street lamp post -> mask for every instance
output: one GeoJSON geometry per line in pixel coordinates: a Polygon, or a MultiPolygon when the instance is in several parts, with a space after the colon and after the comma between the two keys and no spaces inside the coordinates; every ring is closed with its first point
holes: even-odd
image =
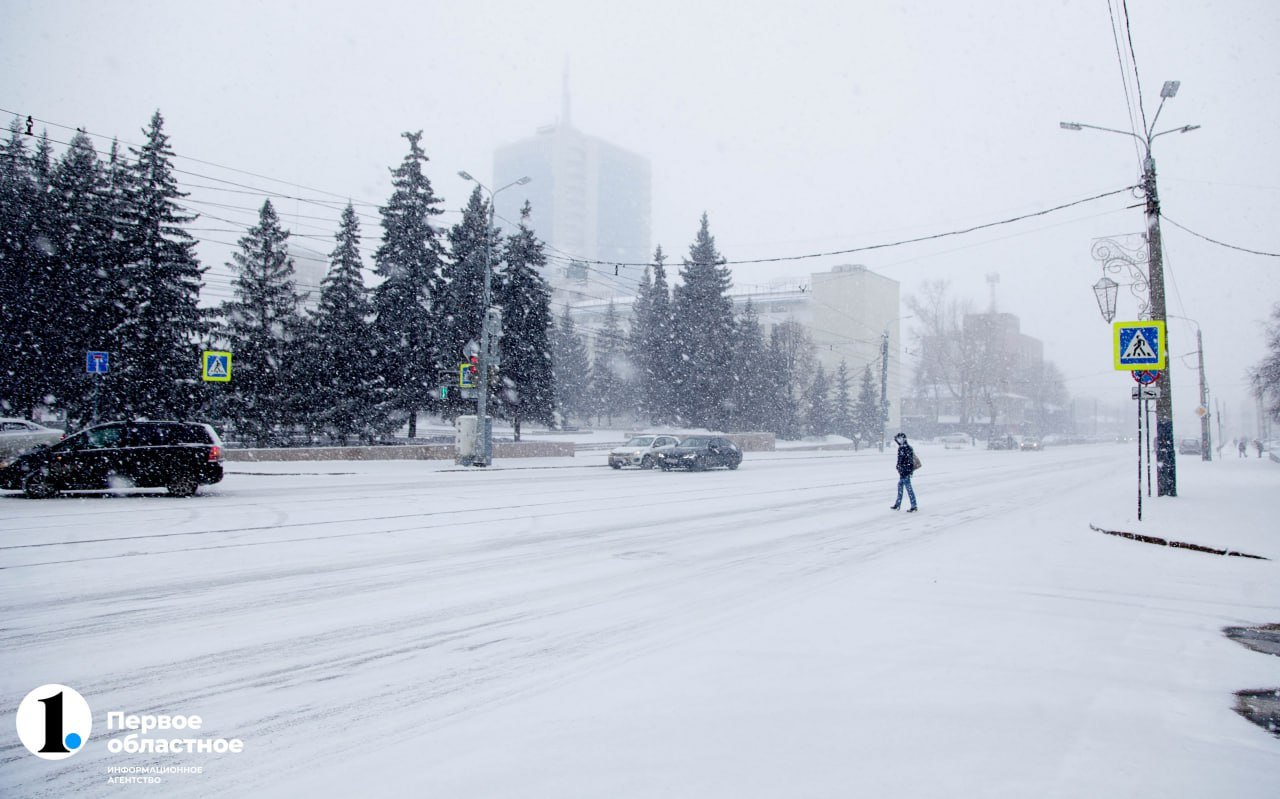
{"type": "Polygon", "coordinates": [[[491,307],[492,256],[490,244],[495,224],[495,197],[504,190],[517,185],[527,185],[532,179],[526,176],[493,191],[464,170],[456,173],[465,180],[473,182],[489,195],[489,213],[488,228],[485,232],[485,265],[482,284],[482,316],[481,337],[477,365],[477,417],[471,465],[483,467],[492,462],[492,427],[487,415],[489,388],[489,374],[493,350],[493,342],[500,332],[500,310],[491,307]]]}
{"type": "Polygon", "coordinates": [[[881,349],[881,403],[880,426],[880,451],[884,451],[886,439],[886,429],[889,418],[889,404],[887,394],[888,362],[890,333],[889,328],[896,322],[914,317],[910,315],[895,318],[886,323],[882,334],[881,349]]]}
{"type": "Polygon", "coordinates": [[[1197,412],[1201,421],[1201,453],[1203,461],[1211,461],[1211,424],[1209,408],[1209,394],[1205,372],[1202,333],[1201,327],[1196,320],[1186,317],[1169,314],[1169,318],[1177,318],[1191,323],[1196,326],[1200,403],[1197,412]]]}
{"type": "MultiPolygon", "coordinates": [[[[1160,104],[1150,126],[1141,136],[1133,132],[1073,122],[1060,122],[1060,128],[1071,130],[1090,129],[1130,136],[1142,143],[1145,149],[1142,186],[1146,197],[1146,212],[1151,316],[1153,320],[1166,321],[1166,310],[1162,261],[1162,244],[1159,220],[1160,215],[1155,162],[1151,152],[1154,138],[1172,132],[1184,133],[1197,129],[1199,125],[1190,125],[1154,133],[1155,124],[1166,100],[1176,96],[1180,81],[1166,81],[1162,88],[1160,104]]],[[[1172,391],[1170,375],[1171,369],[1167,368],[1162,379],[1162,392],[1156,402],[1157,468],[1157,495],[1162,496],[1176,496],[1176,470],[1173,425],[1172,391]]],[[[1166,352],[1169,345],[1166,339],[1166,352]]]]}

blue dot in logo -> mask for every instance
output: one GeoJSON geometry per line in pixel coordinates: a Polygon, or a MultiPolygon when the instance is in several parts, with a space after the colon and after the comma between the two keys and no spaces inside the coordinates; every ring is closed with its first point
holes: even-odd
{"type": "Polygon", "coordinates": [[[65,743],[68,748],[74,750],[79,748],[82,743],[82,739],[80,735],[76,733],[69,733],[65,739],[65,743]]]}

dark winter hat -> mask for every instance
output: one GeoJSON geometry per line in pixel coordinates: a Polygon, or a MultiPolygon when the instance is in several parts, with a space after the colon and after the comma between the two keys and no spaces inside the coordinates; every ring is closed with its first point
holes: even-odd
{"type": "Polygon", "coordinates": [[[903,433],[900,432],[894,436],[894,441],[900,444],[907,442],[907,436],[903,433]]]}

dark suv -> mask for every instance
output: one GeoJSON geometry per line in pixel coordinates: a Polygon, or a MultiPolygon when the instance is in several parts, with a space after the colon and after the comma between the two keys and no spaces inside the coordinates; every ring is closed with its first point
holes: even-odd
{"type": "Polygon", "coordinates": [[[711,436],[692,436],[682,440],[678,446],[656,453],[657,462],[662,470],[683,469],[691,471],[699,471],[715,467],[725,467],[731,470],[737,469],[742,460],[741,450],[727,438],[711,436]]]}
{"type": "Polygon", "coordinates": [[[41,446],[21,456],[0,472],[0,488],[23,491],[32,498],[50,497],[62,490],[131,487],[163,487],[176,496],[194,495],[200,486],[217,483],[223,478],[222,442],[212,427],[206,424],[170,421],[139,421],[102,424],[79,432],[51,446],[41,446]]]}

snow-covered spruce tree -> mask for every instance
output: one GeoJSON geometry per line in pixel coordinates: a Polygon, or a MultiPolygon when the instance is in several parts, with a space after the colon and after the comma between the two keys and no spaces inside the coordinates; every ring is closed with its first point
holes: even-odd
{"type": "Polygon", "coordinates": [[[344,446],[352,436],[370,441],[377,429],[375,410],[380,397],[381,380],[374,366],[375,347],[372,335],[372,308],[363,277],[363,264],[359,249],[361,238],[358,218],[352,205],[348,204],[342,214],[335,247],[330,255],[330,268],[322,282],[318,306],[310,318],[313,334],[306,352],[306,366],[304,370],[318,426],[344,446]]]}
{"type": "Polygon", "coordinates": [[[499,231],[491,227],[490,207],[478,185],[473,191],[458,223],[449,230],[450,253],[442,268],[443,285],[435,313],[441,334],[439,371],[455,378],[467,344],[472,341],[479,343],[485,309],[483,305],[483,281],[486,267],[496,271],[503,256],[499,231]]]}
{"type": "MultiPolygon", "coordinates": [[[[121,265],[114,235],[115,205],[120,195],[108,182],[108,176],[89,138],[78,131],[53,171],[44,227],[49,254],[54,264],[47,291],[51,306],[60,310],[48,318],[49,327],[42,335],[49,349],[49,393],[66,412],[71,425],[77,427],[89,422],[93,411],[91,397],[93,383],[107,378],[96,376],[86,379],[84,363],[86,351],[107,349],[110,332],[124,319],[123,309],[118,305],[120,293],[126,286],[120,278],[121,265]]],[[[111,177],[119,181],[119,168],[112,166],[111,177]]]]}
{"type": "Polygon", "coordinates": [[[833,414],[830,399],[830,381],[822,364],[818,362],[815,368],[808,392],[806,426],[810,435],[819,436],[825,436],[832,432],[833,422],[833,414]]]}
{"type": "MultiPolygon", "coordinates": [[[[90,341],[92,349],[107,351],[113,359],[122,351],[120,336],[132,311],[127,301],[131,293],[132,270],[130,262],[126,215],[131,203],[132,167],[117,141],[113,140],[103,170],[104,182],[100,189],[100,213],[110,224],[109,239],[101,243],[102,254],[96,275],[100,296],[95,301],[94,337],[90,341]]],[[[95,403],[100,421],[126,415],[112,392],[106,390],[113,378],[109,373],[97,383],[99,395],[95,403]]],[[[203,332],[210,330],[209,307],[200,311],[198,328],[203,332]]],[[[88,407],[85,412],[92,413],[93,407],[88,407]]]]}
{"type": "Polygon", "coordinates": [[[737,335],[734,342],[732,375],[734,380],[731,395],[732,412],[730,429],[748,431],[769,430],[769,395],[772,389],[768,372],[769,366],[768,349],[759,320],[752,302],[749,298],[737,322],[737,335]]]}
{"type": "Polygon", "coordinates": [[[130,165],[126,197],[121,209],[121,229],[124,264],[125,293],[122,299],[128,313],[112,333],[111,374],[103,384],[104,406],[111,407],[113,415],[156,418],[187,418],[198,411],[199,355],[197,342],[205,327],[198,303],[203,271],[195,254],[195,240],[181,227],[195,220],[196,215],[185,213],[179,201],[187,195],[179,191],[171,164],[173,154],[163,130],[163,118],[158,110],[152,117],[141,149],[129,148],[135,159],[130,165]]]}
{"type": "Polygon", "coordinates": [[[724,366],[731,361],[733,329],[733,304],[727,293],[731,286],[731,278],[709,229],[708,215],[704,212],[698,232],[680,271],[681,281],[674,291],[675,340],[681,344],[679,373],[676,379],[677,405],[684,424],[720,430],[725,427],[731,381],[727,379],[724,366]]]}
{"type": "Polygon", "coordinates": [[[48,185],[41,182],[40,173],[25,145],[24,135],[16,118],[9,127],[9,138],[0,154],[0,352],[4,353],[0,366],[0,414],[29,417],[46,392],[41,336],[45,323],[41,320],[55,318],[44,294],[48,279],[49,261],[45,248],[38,244],[38,222],[44,214],[48,185]]]}
{"type": "Polygon", "coordinates": [[[629,383],[628,377],[632,370],[626,355],[626,338],[615,303],[611,299],[607,305],[602,326],[595,334],[593,369],[595,411],[598,423],[601,418],[606,419],[611,427],[615,417],[627,414],[626,395],[629,383]]]}
{"type": "Polygon", "coordinates": [[[666,257],[659,245],[654,252],[652,268],[646,268],[638,290],[633,310],[629,344],[631,362],[634,366],[636,382],[634,393],[640,417],[655,425],[663,425],[674,421],[676,414],[673,391],[677,365],[670,290],[666,275],[665,264],[666,257]]]}
{"type": "Polygon", "coordinates": [[[259,221],[239,241],[239,251],[232,253],[233,298],[222,305],[221,316],[224,321],[220,331],[233,354],[233,381],[221,409],[244,437],[263,445],[269,443],[275,433],[291,425],[290,405],[295,392],[290,380],[290,360],[297,357],[302,342],[295,338],[298,332],[300,299],[296,292],[294,264],[288,253],[288,231],[282,228],[271,202],[266,200],[260,210],[259,221]]]}
{"type": "Polygon", "coordinates": [[[870,363],[864,369],[860,384],[859,391],[854,413],[854,425],[856,434],[861,441],[868,442],[879,442],[882,412],[874,382],[870,363]]]}
{"type": "Polygon", "coordinates": [[[495,299],[502,312],[501,365],[497,374],[496,404],[498,413],[512,422],[516,441],[520,440],[522,421],[527,420],[554,427],[556,389],[552,358],[551,331],[553,324],[550,307],[551,290],[541,273],[546,264],[543,243],[537,239],[529,225],[530,205],[526,202],[522,210],[519,229],[507,240],[503,257],[505,266],[500,274],[495,299]]]}
{"type": "Polygon", "coordinates": [[[410,152],[392,173],[394,190],[386,206],[381,208],[383,239],[375,254],[375,272],[384,280],[374,288],[374,340],[378,346],[378,369],[387,386],[387,399],[383,406],[389,427],[407,418],[409,436],[416,436],[416,412],[432,405],[438,378],[437,364],[442,362],[437,330],[442,321],[434,311],[440,292],[442,249],[439,232],[430,221],[443,212],[422,167],[428,159],[419,144],[420,132],[402,134],[410,143],[410,152]]]}
{"type": "Polygon", "coordinates": [[[589,354],[582,336],[578,333],[567,304],[552,333],[552,362],[557,410],[563,424],[567,424],[569,419],[584,420],[590,415],[592,387],[589,354]]]}
{"type": "Polygon", "coordinates": [[[855,440],[854,431],[852,403],[852,387],[846,359],[841,359],[836,371],[833,386],[834,395],[832,404],[833,422],[833,432],[841,436],[855,440]]]}
{"type": "Polygon", "coordinates": [[[796,439],[802,434],[801,413],[797,387],[804,384],[804,376],[809,373],[815,357],[812,340],[806,329],[798,322],[792,319],[787,319],[773,327],[770,332],[769,358],[770,404],[772,419],[771,429],[782,439],[796,439]]]}

